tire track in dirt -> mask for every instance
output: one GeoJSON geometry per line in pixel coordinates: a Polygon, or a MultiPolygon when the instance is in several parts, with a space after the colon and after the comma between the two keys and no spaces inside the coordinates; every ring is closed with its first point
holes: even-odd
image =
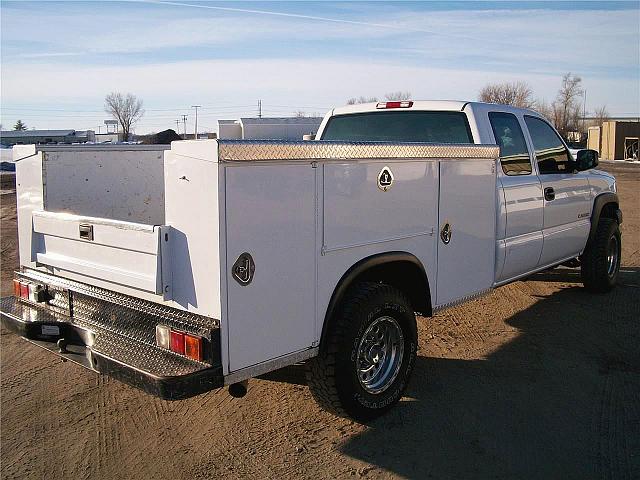
{"type": "Polygon", "coordinates": [[[640,414],[638,406],[637,395],[640,385],[637,374],[624,373],[613,370],[606,374],[601,399],[598,429],[599,444],[598,457],[598,476],[606,480],[613,479],[629,480],[639,478],[640,472],[639,463],[637,459],[640,440],[633,435],[634,427],[637,431],[640,414]],[[635,467],[633,463],[633,456],[636,456],[635,467]]]}

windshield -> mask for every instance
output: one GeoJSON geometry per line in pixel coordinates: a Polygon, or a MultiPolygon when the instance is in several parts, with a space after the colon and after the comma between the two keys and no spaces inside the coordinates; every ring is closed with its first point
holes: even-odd
{"type": "Polygon", "coordinates": [[[399,111],[385,111],[340,115],[331,117],[323,133],[322,140],[353,141],[425,142],[442,143],[473,143],[472,137],[466,115],[461,112],[439,111],[430,112],[426,111],[403,112],[399,111]]]}

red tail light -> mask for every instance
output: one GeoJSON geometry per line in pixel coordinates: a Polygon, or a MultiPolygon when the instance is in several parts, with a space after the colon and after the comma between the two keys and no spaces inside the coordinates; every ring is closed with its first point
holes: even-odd
{"type": "Polygon", "coordinates": [[[377,109],[381,109],[402,108],[408,108],[412,107],[413,103],[413,101],[391,101],[387,102],[379,102],[376,106],[377,109]]]}
{"type": "Polygon", "coordinates": [[[29,297],[29,285],[28,283],[20,282],[20,297],[26,299],[30,298],[29,297]]]}
{"type": "Polygon", "coordinates": [[[17,297],[21,297],[21,285],[19,280],[15,279],[13,280],[14,296],[17,297]]]}
{"type": "Polygon", "coordinates": [[[173,352],[184,355],[185,353],[185,334],[181,332],[171,330],[170,335],[170,348],[173,352]]]}

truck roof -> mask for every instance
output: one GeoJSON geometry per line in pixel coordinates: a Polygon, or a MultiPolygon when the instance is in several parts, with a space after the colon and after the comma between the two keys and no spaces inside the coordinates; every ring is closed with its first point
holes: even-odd
{"type": "MultiPolygon", "coordinates": [[[[487,106],[491,105],[495,107],[496,105],[482,102],[472,101],[450,100],[408,100],[413,102],[412,106],[406,110],[411,111],[421,110],[440,111],[462,111],[467,105],[476,106],[487,106]]],[[[331,111],[331,115],[340,115],[354,113],[361,113],[365,112],[382,111],[376,106],[380,103],[386,103],[383,101],[379,102],[372,102],[345,106],[335,108],[331,111]]],[[[499,105],[500,110],[507,111],[516,111],[532,113],[537,113],[531,110],[504,105],[499,105]]]]}

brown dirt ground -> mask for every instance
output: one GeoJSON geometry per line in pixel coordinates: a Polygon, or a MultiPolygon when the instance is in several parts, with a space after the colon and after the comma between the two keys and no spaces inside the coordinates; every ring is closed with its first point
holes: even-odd
{"type": "MultiPolygon", "coordinates": [[[[499,289],[488,296],[418,322],[421,345],[413,378],[403,401],[389,414],[364,426],[320,411],[307,391],[302,366],[294,366],[251,381],[249,395],[238,401],[221,389],[181,402],[165,402],[66,362],[4,331],[1,337],[0,472],[2,478],[171,478],[349,478],[496,478],[631,479],[640,477],[640,167],[604,165],[616,174],[624,214],[622,272],[619,286],[610,294],[595,296],[582,290],[577,270],[558,268],[499,289]]],[[[16,267],[15,193],[2,194],[2,295],[10,292],[11,271],[16,267]]]]}

